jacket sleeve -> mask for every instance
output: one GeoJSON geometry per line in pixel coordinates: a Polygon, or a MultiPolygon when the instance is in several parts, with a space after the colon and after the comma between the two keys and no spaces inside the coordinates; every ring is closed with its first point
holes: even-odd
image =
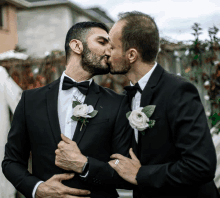
{"type": "Polygon", "coordinates": [[[36,183],[40,180],[28,172],[28,161],[31,149],[29,139],[28,133],[26,128],[25,113],[25,95],[26,91],[24,91],[22,95],[21,99],[16,108],[13,119],[10,131],[9,130],[8,138],[7,142],[5,146],[5,156],[2,162],[2,170],[5,176],[14,186],[14,187],[28,198],[32,198],[32,192],[36,183]]]}
{"type": "MultiPolygon", "coordinates": [[[[133,185],[127,182],[121,178],[118,174],[108,163],[109,162],[103,162],[91,157],[89,157],[89,173],[87,177],[86,176],[86,181],[91,183],[95,185],[102,185],[114,188],[131,189],[132,189],[133,185]]],[[[114,129],[112,137],[112,154],[117,153],[121,154],[128,157],[129,155],[129,148],[131,148],[131,144],[133,132],[126,117],[126,114],[130,109],[128,105],[127,97],[125,96],[120,106],[115,123],[114,129]]]]}
{"type": "Polygon", "coordinates": [[[166,108],[167,120],[169,124],[175,146],[179,154],[178,160],[164,164],[147,165],[141,167],[137,175],[138,188],[150,187],[158,189],[164,189],[169,190],[174,189],[184,189],[184,187],[196,186],[201,185],[213,180],[215,174],[216,164],[216,155],[209,128],[207,123],[207,119],[197,90],[191,83],[185,82],[181,82],[176,89],[172,90],[168,100],[166,108]]]}

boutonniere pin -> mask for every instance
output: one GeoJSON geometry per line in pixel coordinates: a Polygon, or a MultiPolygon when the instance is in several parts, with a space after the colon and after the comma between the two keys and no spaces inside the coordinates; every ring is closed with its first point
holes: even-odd
{"type": "Polygon", "coordinates": [[[89,122],[88,119],[91,118],[92,118],[96,116],[98,112],[97,110],[94,110],[93,106],[89,105],[88,107],[86,104],[83,104],[78,101],[73,101],[72,107],[74,108],[73,111],[73,116],[70,118],[75,121],[80,121],[82,124],[80,130],[81,132],[83,125],[87,126],[85,125],[89,122]]]}
{"type": "Polygon", "coordinates": [[[145,135],[145,131],[144,130],[148,128],[152,128],[155,124],[156,121],[155,120],[151,120],[149,119],[153,113],[156,107],[155,105],[149,105],[145,107],[141,107],[135,110],[127,112],[126,116],[129,121],[130,126],[134,129],[136,129],[142,133],[142,135],[145,135]]]}

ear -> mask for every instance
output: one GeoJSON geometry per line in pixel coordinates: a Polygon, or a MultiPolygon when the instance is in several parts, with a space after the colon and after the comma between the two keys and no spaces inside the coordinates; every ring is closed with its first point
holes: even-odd
{"type": "Polygon", "coordinates": [[[131,48],[127,50],[126,55],[129,61],[129,63],[134,63],[138,58],[138,53],[136,49],[135,48],[131,48]]]}
{"type": "Polygon", "coordinates": [[[72,39],[69,44],[69,45],[73,52],[79,55],[82,54],[83,50],[83,46],[82,42],[76,39],[72,39]]]}

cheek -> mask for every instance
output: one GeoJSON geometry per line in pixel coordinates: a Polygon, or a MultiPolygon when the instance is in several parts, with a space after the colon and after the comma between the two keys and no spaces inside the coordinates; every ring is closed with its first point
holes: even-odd
{"type": "Polygon", "coordinates": [[[122,56],[121,58],[120,54],[116,53],[112,53],[111,55],[111,59],[113,63],[117,63],[122,61],[122,56]]]}
{"type": "Polygon", "coordinates": [[[104,48],[99,45],[95,44],[91,46],[90,51],[95,54],[99,55],[103,55],[105,52],[105,48],[104,48]]]}
{"type": "Polygon", "coordinates": [[[117,62],[120,61],[120,57],[112,57],[113,62],[117,62]]]}

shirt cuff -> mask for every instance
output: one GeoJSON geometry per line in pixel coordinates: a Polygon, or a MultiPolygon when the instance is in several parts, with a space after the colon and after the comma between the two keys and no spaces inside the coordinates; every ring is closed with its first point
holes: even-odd
{"type": "Polygon", "coordinates": [[[32,193],[32,198],[35,198],[35,194],[38,187],[42,182],[43,184],[43,181],[39,181],[35,186],[32,193]]]}
{"type": "Polygon", "coordinates": [[[80,174],[80,177],[86,178],[88,176],[89,172],[89,170],[83,175],[80,174]]]}

